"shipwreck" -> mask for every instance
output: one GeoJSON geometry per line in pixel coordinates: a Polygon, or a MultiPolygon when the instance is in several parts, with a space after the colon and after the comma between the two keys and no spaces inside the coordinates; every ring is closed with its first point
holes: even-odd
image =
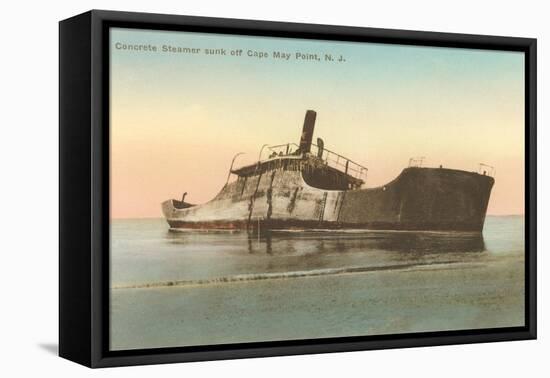
{"type": "Polygon", "coordinates": [[[230,229],[253,230],[296,229],[355,229],[482,232],[491,191],[495,181],[489,166],[480,165],[480,169],[474,172],[440,167],[434,168],[424,167],[411,159],[408,166],[392,181],[379,187],[364,188],[368,170],[363,166],[339,154],[325,148],[323,140],[318,137],[317,144],[312,143],[317,112],[308,109],[306,113],[299,144],[291,143],[261,147],[260,159],[256,163],[233,169],[233,161],[228,175],[237,175],[236,181],[226,183],[218,194],[211,200],[203,204],[192,204],[185,201],[185,193],[181,200],[171,199],[162,203],[163,213],[171,229],[230,229]],[[261,158],[264,151],[267,158],[261,158]]]}

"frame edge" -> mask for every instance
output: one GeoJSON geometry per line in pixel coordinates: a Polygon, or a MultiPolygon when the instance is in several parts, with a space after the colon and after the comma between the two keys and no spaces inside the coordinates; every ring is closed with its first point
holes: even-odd
{"type": "Polygon", "coordinates": [[[90,28],[91,13],[89,12],[59,22],[59,356],[86,366],[91,366],[90,349],[92,341],[90,315],[92,295],[90,285],[93,273],[90,264],[90,240],[91,236],[90,219],[90,121],[92,110],[90,106],[91,65],[90,54],[91,49],[90,28]]]}

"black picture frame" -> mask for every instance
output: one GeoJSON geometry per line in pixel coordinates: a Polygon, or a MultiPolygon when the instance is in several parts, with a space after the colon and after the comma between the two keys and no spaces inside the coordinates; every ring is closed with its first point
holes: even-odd
{"type": "Polygon", "coordinates": [[[241,358],[395,348],[532,339],[536,338],[536,63],[536,39],[320,25],[137,13],[93,10],[60,22],[59,27],[59,151],[59,356],[90,367],[98,367],[241,358]],[[193,31],[212,33],[349,41],[514,51],[525,52],[525,244],[525,327],[519,327],[319,339],[120,351],[108,351],[109,309],[108,303],[109,241],[109,68],[108,30],[114,26],[144,29],[193,31]]]}

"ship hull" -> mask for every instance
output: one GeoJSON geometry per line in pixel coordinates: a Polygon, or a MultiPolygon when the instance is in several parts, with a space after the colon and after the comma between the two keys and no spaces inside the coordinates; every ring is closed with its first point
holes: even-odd
{"type": "Polygon", "coordinates": [[[241,177],[236,181],[225,186],[214,199],[204,204],[178,210],[171,199],[161,205],[166,219],[172,229],[262,229],[355,229],[482,232],[491,190],[495,180],[491,177],[465,171],[437,168],[406,168],[395,180],[381,187],[355,190],[324,190],[308,185],[300,170],[276,169],[247,177],[241,177]]]}

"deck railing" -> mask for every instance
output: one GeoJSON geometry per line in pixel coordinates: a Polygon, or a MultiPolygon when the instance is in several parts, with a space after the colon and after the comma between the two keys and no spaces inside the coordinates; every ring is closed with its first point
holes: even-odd
{"type": "Polygon", "coordinates": [[[494,177],[496,173],[496,171],[495,167],[487,164],[481,163],[479,163],[478,172],[478,174],[483,175],[487,175],[491,177],[494,177]]]}
{"type": "MultiPolygon", "coordinates": [[[[496,167],[483,163],[478,163],[477,173],[481,175],[486,175],[491,177],[495,177],[496,173],[496,167]]],[[[409,161],[408,167],[416,167],[420,168],[424,167],[428,168],[429,167],[424,165],[426,157],[411,157],[409,161]]],[[[443,168],[443,166],[439,164],[439,168],[443,168]]],[[[471,171],[475,173],[477,171],[471,171]]]]}
{"type": "MultiPolygon", "coordinates": [[[[315,156],[316,156],[325,164],[354,178],[366,181],[368,170],[369,169],[337,153],[325,148],[321,148],[317,145],[312,143],[310,153],[315,156]]],[[[299,144],[291,143],[276,145],[266,147],[270,152],[269,158],[279,157],[293,155],[297,153],[299,149],[299,144]]]]}
{"type": "Polygon", "coordinates": [[[423,163],[424,163],[425,157],[421,156],[422,157],[411,157],[409,160],[408,168],[409,167],[422,167],[423,163]]]}

